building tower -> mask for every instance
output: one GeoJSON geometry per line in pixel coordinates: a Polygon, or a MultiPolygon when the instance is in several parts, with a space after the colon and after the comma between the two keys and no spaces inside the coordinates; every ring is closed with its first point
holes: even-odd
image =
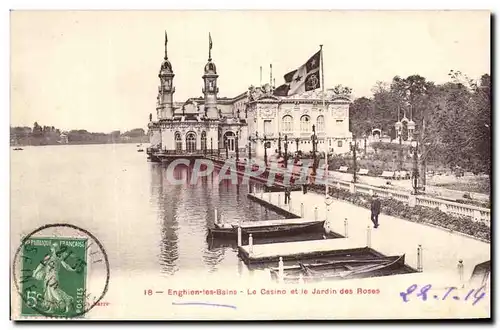
{"type": "Polygon", "coordinates": [[[212,44],[212,40],[209,32],[209,55],[207,64],[205,65],[203,78],[204,82],[204,86],[202,90],[204,95],[205,103],[204,108],[206,116],[210,118],[218,118],[217,101],[217,94],[219,90],[217,86],[217,79],[218,77],[215,64],[212,61],[211,54],[212,44]]]}
{"type": "Polygon", "coordinates": [[[175,88],[173,85],[173,81],[174,75],[170,61],[168,59],[167,46],[168,40],[166,30],[165,32],[165,51],[164,60],[161,65],[160,71],[158,76],[160,79],[160,85],[158,89],[158,94],[157,115],[159,120],[173,117],[173,93],[175,92],[175,88]]]}

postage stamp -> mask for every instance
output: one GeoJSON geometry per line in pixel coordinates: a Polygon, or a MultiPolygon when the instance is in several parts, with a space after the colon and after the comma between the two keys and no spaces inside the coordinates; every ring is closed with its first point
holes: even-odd
{"type": "Polygon", "coordinates": [[[107,255],[101,243],[89,232],[76,226],[68,224],[50,224],[37,229],[23,239],[14,259],[13,272],[13,279],[20,297],[18,314],[23,317],[77,318],[81,318],[97,304],[107,292],[109,280],[109,264],[107,255]]]}
{"type": "Polygon", "coordinates": [[[71,238],[32,238],[23,245],[22,272],[22,292],[24,296],[22,303],[21,315],[25,316],[40,315],[37,311],[41,309],[47,313],[52,313],[58,316],[69,316],[75,313],[80,314],[84,307],[84,294],[86,290],[87,261],[86,254],[87,239],[71,238]]]}

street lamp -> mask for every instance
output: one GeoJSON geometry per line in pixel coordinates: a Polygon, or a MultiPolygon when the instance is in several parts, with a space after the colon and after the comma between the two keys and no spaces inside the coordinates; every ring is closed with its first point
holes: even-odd
{"type": "Polygon", "coordinates": [[[364,157],[366,157],[367,147],[367,135],[365,131],[362,136],[364,140],[364,157]]]}
{"type": "Polygon", "coordinates": [[[399,148],[398,152],[399,160],[399,170],[402,170],[403,154],[402,153],[402,123],[398,118],[398,122],[395,123],[395,128],[397,136],[398,134],[399,140],[399,148]]]}
{"type": "Polygon", "coordinates": [[[300,141],[298,137],[295,139],[296,144],[296,148],[297,156],[298,158],[299,145],[299,141],[300,141]]]}
{"type": "Polygon", "coordinates": [[[357,167],[356,160],[357,162],[356,149],[357,149],[356,140],[355,136],[353,134],[353,141],[351,141],[350,146],[350,148],[353,153],[353,183],[355,183],[357,182],[356,171],[357,167]]]}
{"type": "Polygon", "coordinates": [[[281,132],[278,132],[278,156],[281,157],[281,132]]]}
{"type": "Polygon", "coordinates": [[[213,153],[213,139],[211,136],[210,141],[210,142],[211,147],[210,152],[211,157],[213,153]]]}
{"type": "Polygon", "coordinates": [[[266,168],[268,166],[267,155],[267,147],[268,149],[267,142],[267,138],[265,134],[263,139],[264,143],[264,160],[266,168]]]}
{"type": "Polygon", "coordinates": [[[316,173],[316,169],[317,165],[316,159],[316,155],[318,140],[316,133],[315,125],[312,125],[313,134],[311,136],[313,151],[313,169],[312,173],[315,177],[316,173]]]}
{"type": "Polygon", "coordinates": [[[228,141],[227,139],[224,141],[225,145],[226,159],[228,159],[228,141]]]}
{"type": "Polygon", "coordinates": [[[285,168],[287,168],[288,156],[288,141],[286,133],[284,139],[285,142],[284,147],[285,151],[284,149],[285,154],[284,156],[285,168]]]}
{"type": "Polygon", "coordinates": [[[249,145],[248,152],[248,156],[250,162],[251,159],[251,144],[252,140],[250,136],[248,138],[248,147],[249,145]]]}
{"type": "Polygon", "coordinates": [[[239,152],[238,147],[239,149],[238,143],[239,137],[239,133],[237,130],[236,135],[235,147],[236,149],[236,162],[240,161],[239,160],[239,152]]]}
{"type": "Polygon", "coordinates": [[[410,154],[413,158],[413,164],[412,179],[412,183],[415,195],[418,194],[418,179],[419,175],[418,164],[418,141],[416,140],[412,140],[411,143],[410,154]]]}

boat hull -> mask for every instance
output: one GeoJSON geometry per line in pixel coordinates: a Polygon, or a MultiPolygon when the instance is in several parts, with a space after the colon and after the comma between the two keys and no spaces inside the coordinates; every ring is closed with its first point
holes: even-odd
{"type": "MultiPolygon", "coordinates": [[[[251,234],[253,238],[270,237],[290,236],[305,233],[320,231],[324,230],[324,221],[317,221],[300,224],[291,224],[281,225],[263,226],[251,228],[242,228],[242,235],[247,236],[251,234]]],[[[229,228],[209,228],[209,236],[221,239],[237,239],[238,230],[236,226],[229,228]]]]}
{"type": "MultiPolygon", "coordinates": [[[[311,265],[302,265],[285,268],[283,281],[287,282],[299,282],[297,281],[311,282],[327,280],[335,280],[352,279],[367,278],[377,276],[383,276],[393,271],[405,266],[405,255],[401,256],[395,256],[387,257],[377,260],[350,260],[336,261],[327,263],[311,265]]],[[[273,267],[270,271],[272,279],[278,280],[279,275],[279,270],[273,267]]]]}

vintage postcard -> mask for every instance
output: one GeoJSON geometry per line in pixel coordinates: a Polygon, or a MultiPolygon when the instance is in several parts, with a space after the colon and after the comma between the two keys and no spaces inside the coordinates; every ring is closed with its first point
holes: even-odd
{"type": "Polygon", "coordinates": [[[11,49],[11,121],[10,125],[11,199],[10,240],[11,320],[311,320],[466,319],[491,318],[491,134],[490,11],[27,11],[15,10],[10,13],[11,49]]]}

